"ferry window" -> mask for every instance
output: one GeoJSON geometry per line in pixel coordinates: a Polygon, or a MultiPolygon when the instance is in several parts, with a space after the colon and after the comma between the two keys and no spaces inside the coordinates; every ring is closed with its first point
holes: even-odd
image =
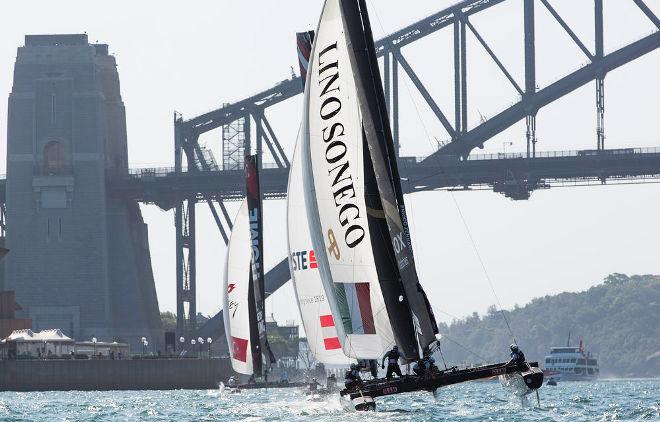
{"type": "Polygon", "coordinates": [[[546,364],[547,364],[551,363],[551,359],[550,358],[546,358],[546,364]]]}
{"type": "Polygon", "coordinates": [[[576,360],[574,357],[572,360],[571,358],[571,363],[575,363],[576,361],[576,360]]]}

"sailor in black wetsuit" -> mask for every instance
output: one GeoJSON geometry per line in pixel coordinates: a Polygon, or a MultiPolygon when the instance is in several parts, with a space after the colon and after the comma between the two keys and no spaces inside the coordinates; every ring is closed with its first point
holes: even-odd
{"type": "Polygon", "coordinates": [[[382,360],[381,368],[385,369],[384,363],[387,358],[388,363],[386,376],[387,380],[390,380],[393,374],[397,374],[400,378],[402,375],[398,362],[399,358],[404,356],[398,351],[398,346],[395,345],[392,350],[386,353],[382,360]]]}
{"type": "Polygon", "coordinates": [[[345,388],[351,390],[361,386],[362,384],[362,380],[359,374],[359,371],[356,364],[350,364],[350,370],[346,372],[345,377],[345,388]]]}
{"type": "Polygon", "coordinates": [[[516,365],[521,364],[525,362],[525,357],[523,352],[519,348],[516,344],[511,344],[510,348],[511,350],[511,359],[509,363],[510,364],[514,364],[516,365]]]}
{"type": "Polygon", "coordinates": [[[327,378],[326,382],[326,386],[328,390],[333,391],[336,389],[337,385],[337,380],[335,374],[330,374],[327,378]]]}
{"type": "Polygon", "coordinates": [[[310,393],[314,393],[317,391],[318,387],[320,384],[318,383],[316,378],[312,378],[311,382],[309,384],[309,389],[310,393]]]}

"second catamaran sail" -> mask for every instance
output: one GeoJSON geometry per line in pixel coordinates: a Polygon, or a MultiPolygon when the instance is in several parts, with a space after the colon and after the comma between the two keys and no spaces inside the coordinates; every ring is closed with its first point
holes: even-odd
{"type": "Polygon", "coordinates": [[[227,339],[230,350],[231,360],[233,369],[238,372],[259,377],[264,373],[263,358],[271,364],[276,361],[267,340],[265,320],[265,297],[263,263],[262,209],[256,156],[245,156],[245,166],[247,194],[235,219],[227,250],[224,279],[224,310],[223,314],[227,339]]]}
{"type": "Polygon", "coordinates": [[[235,219],[227,250],[225,266],[223,289],[223,315],[226,335],[231,358],[232,367],[236,372],[248,375],[254,374],[254,363],[256,359],[261,364],[261,358],[260,353],[253,357],[253,343],[255,339],[251,333],[255,331],[251,316],[251,306],[250,302],[254,302],[250,279],[251,269],[250,233],[247,201],[244,200],[235,219]]]}

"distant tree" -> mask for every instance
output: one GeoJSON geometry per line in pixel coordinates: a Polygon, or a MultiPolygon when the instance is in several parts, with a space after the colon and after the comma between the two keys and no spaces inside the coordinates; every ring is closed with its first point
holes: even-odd
{"type": "Polygon", "coordinates": [[[160,312],[161,322],[164,330],[167,331],[175,331],[176,329],[176,315],[172,312],[170,311],[160,312]]]}
{"type": "Polygon", "coordinates": [[[298,360],[304,365],[305,369],[310,370],[316,366],[316,360],[314,356],[307,343],[307,339],[301,339],[300,341],[301,343],[299,351],[298,360]]]}
{"type": "Polygon", "coordinates": [[[440,331],[443,337],[442,349],[447,363],[459,364],[467,359],[477,362],[479,356],[491,362],[507,360],[508,348],[512,338],[502,317],[505,313],[518,342],[529,360],[537,360],[543,365],[545,355],[549,353],[550,347],[565,345],[570,331],[572,345],[576,345],[582,339],[588,351],[598,356],[602,376],[642,377],[660,377],[660,275],[638,275],[632,276],[616,273],[605,277],[603,283],[577,293],[565,293],[533,299],[529,304],[500,313],[493,305],[489,308],[486,315],[481,317],[476,313],[448,325],[440,324],[440,331]]]}

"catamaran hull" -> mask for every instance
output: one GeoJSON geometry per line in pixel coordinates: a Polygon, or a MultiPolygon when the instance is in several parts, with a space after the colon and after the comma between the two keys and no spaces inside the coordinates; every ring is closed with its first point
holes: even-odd
{"type": "Polygon", "coordinates": [[[366,396],[362,396],[351,400],[352,404],[356,411],[375,411],[376,407],[375,401],[372,397],[366,396]]]}
{"type": "Polygon", "coordinates": [[[359,390],[352,390],[344,389],[340,392],[341,396],[350,399],[355,405],[356,411],[360,407],[365,407],[367,402],[371,402],[377,397],[396,394],[423,391],[434,392],[439,388],[450,385],[471,381],[486,379],[496,376],[519,376],[529,392],[541,387],[543,382],[543,373],[538,368],[538,362],[532,362],[515,365],[503,363],[465,369],[454,368],[432,374],[427,377],[421,377],[408,375],[390,380],[380,379],[365,382],[359,390]]]}
{"type": "Polygon", "coordinates": [[[531,367],[528,369],[530,370],[500,375],[499,378],[501,385],[511,391],[517,396],[524,396],[540,388],[543,384],[543,373],[539,368],[531,367]]]}

